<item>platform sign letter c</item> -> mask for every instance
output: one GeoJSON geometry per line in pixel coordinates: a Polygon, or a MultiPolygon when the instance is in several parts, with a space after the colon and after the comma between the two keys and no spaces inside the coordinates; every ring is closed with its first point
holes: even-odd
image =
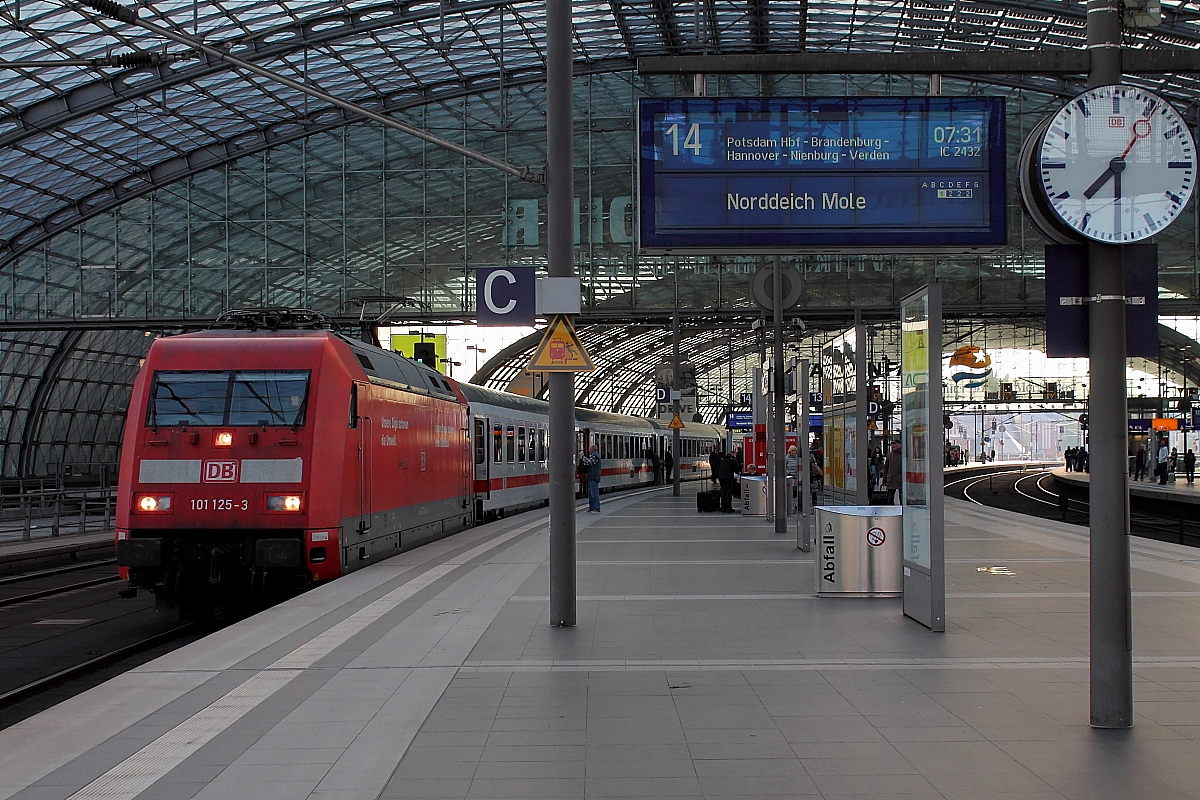
{"type": "Polygon", "coordinates": [[[518,302],[510,297],[504,306],[498,307],[495,303],[492,292],[493,285],[496,279],[502,277],[511,285],[517,282],[511,271],[504,269],[498,269],[490,272],[484,282],[483,295],[486,305],[491,312],[498,314],[509,314],[516,306],[518,302]]]}
{"type": "Polygon", "coordinates": [[[476,307],[477,321],[480,326],[518,326],[533,325],[535,318],[535,298],[536,278],[535,269],[530,267],[496,267],[476,270],[476,284],[477,288],[476,307]]]}

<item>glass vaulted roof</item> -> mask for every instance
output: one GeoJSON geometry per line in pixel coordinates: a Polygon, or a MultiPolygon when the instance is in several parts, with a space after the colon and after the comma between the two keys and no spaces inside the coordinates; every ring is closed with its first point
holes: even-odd
{"type": "MultiPolygon", "coordinates": [[[[79,6],[41,0],[8,0],[0,8],[0,61],[40,65],[0,67],[0,266],[64,230],[133,198],[207,168],[344,123],[344,114],[292,91],[79,6]],[[80,66],[79,61],[135,53],[153,62],[136,68],[80,66]]],[[[193,1],[139,4],[140,16],[361,104],[397,112],[449,97],[536,82],[543,68],[544,4],[495,0],[423,2],[322,2],[233,0],[217,3],[193,1]]],[[[941,0],[694,0],[575,0],[575,60],[581,73],[629,69],[640,55],[759,52],[1082,47],[1086,6],[1076,1],[941,0]]],[[[1162,26],[1127,34],[1132,47],[1196,47],[1200,40],[1200,13],[1187,3],[1167,1],[1162,26]]],[[[1188,105],[1196,94],[1193,78],[1173,76],[1148,81],[1188,105]]],[[[1058,94],[1067,88],[1059,79],[1008,80],[1058,94]]]]}

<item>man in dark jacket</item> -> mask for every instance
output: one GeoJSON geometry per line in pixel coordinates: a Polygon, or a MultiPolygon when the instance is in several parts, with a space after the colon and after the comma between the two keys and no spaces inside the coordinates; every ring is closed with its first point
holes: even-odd
{"type": "Polygon", "coordinates": [[[902,482],[903,472],[901,446],[899,442],[892,444],[892,450],[886,461],[886,485],[889,503],[894,505],[900,503],[900,491],[902,482]]]}
{"type": "Polygon", "coordinates": [[[721,491],[721,511],[725,513],[733,513],[732,497],[737,493],[737,481],[735,475],[735,458],[726,452],[720,456],[717,470],[721,491]]]}
{"type": "Polygon", "coordinates": [[[719,482],[719,468],[722,458],[722,454],[715,445],[711,450],[709,456],[710,467],[711,473],[710,477],[713,483],[719,482]]]}
{"type": "Polygon", "coordinates": [[[581,460],[581,464],[586,466],[586,477],[588,488],[589,505],[588,512],[600,513],[599,484],[601,477],[601,460],[597,445],[592,444],[589,455],[581,460]]]}
{"type": "Polygon", "coordinates": [[[661,460],[652,448],[646,448],[643,453],[643,458],[649,462],[651,467],[654,484],[656,485],[661,483],[661,460]]]}
{"type": "Polygon", "coordinates": [[[664,483],[668,484],[672,484],[674,479],[674,455],[669,447],[666,451],[664,459],[665,472],[664,479],[664,483]]]}

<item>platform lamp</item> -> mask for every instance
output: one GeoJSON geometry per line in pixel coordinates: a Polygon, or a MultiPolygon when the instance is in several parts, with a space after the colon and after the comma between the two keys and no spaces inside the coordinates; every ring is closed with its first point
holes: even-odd
{"type": "Polygon", "coordinates": [[[453,360],[450,358],[446,357],[439,360],[444,364],[450,365],[449,376],[453,378],[453,367],[458,366],[462,366],[462,363],[453,360]]]}
{"type": "Polygon", "coordinates": [[[479,354],[486,354],[488,351],[475,345],[467,345],[467,349],[475,352],[475,373],[477,374],[479,370],[479,354]]]}

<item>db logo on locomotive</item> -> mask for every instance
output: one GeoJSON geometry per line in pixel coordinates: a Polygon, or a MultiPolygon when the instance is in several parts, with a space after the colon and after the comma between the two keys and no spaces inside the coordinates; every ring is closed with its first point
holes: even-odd
{"type": "Polygon", "coordinates": [[[238,467],[239,463],[237,460],[225,461],[204,461],[203,482],[237,482],[238,476],[238,467]]]}

